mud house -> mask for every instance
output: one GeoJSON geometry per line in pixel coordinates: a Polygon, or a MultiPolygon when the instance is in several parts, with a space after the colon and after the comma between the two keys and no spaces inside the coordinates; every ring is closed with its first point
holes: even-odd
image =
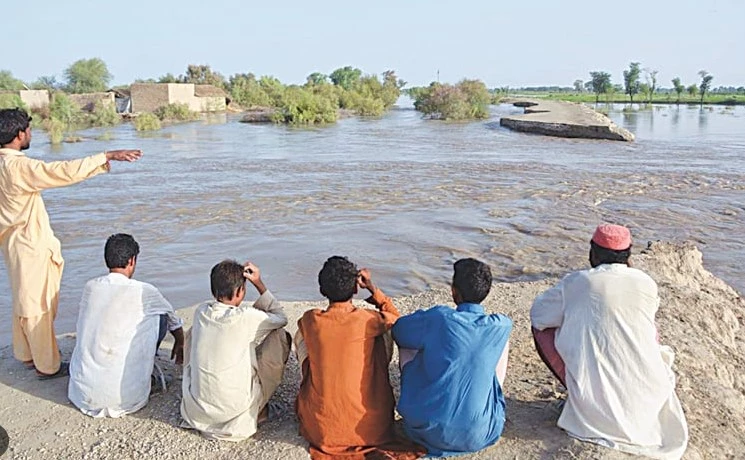
{"type": "Polygon", "coordinates": [[[26,107],[30,109],[38,109],[46,107],[50,104],[50,98],[49,91],[45,90],[27,90],[14,91],[0,91],[0,94],[9,94],[18,96],[26,107]]]}
{"type": "Polygon", "coordinates": [[[103,107],[115,107],[115,93],[111,91],[105,92],[70,94],[69,96],[70,100],[77,105],[84,111],[92,112],[96,106],[103,107]]]}
{"type": "Polygon", "coordinates": [[[131,85],[131,100],[133,112],[152,112],[163,106],[176,103],[185,104],[194,112],[214,112],[225,111],[229,102],[227,95],[223,90],[212,85],[199,85],[183,83],[142,83],[131,85]]]}

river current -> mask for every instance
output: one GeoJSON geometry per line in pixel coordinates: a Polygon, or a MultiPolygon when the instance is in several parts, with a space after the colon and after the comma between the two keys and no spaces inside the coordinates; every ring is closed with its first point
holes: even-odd
{"type": "MultiPolygon", "coordinates": [[[[260,267],[267,285],[280,300],[320,300],[316,278],[323,261],[332,254],[346,255],[361,266],[369,267],[380,287],[390,295],[414,293],[448,283],[455,259],[472,256],[490,263],[496,279],[510,281],[556,276],[585,265],[591,232],[599,222],[623,223],[631,228],[637,250],[652,240],[694,240],[703,252],[706,267],[744,293],[745,218],[745,107],[656,106],[650,109],[609,107],[609,117],[638,136],[635,143],[551,138],[513,132],[499,127],[498,117],[523,110],[505,105],[492,108],[492,118],[483,122],[449,123],[423,120],[411,107],[396,108],[380,119],[343,119],[333,126],[305,129],[271,125],[238,123],[237,115],[213,115],[202,121],[166,127],[155,134],[138,134],[130,124],[81,132],[86,141],[54,148],[39,130],[27,154],[48,161],[74,158],[113,148],[141,148],[145,156],[135,164],[113,163],[112,172],[71,187],[45,191],[44,199],[66,261],[57,326],[58,333],[74,330],[79,299],[86,280],[106,273],[102,252],[107,236],[120,231],[133,234],[142,247],[135,278],[155,284],[177,309],[210,298],[209,270],[222,259],[250,260],[260,267]]],[[[4,265],[0,269],[0,343],[10,342],[11,295],[4,265]]]]}

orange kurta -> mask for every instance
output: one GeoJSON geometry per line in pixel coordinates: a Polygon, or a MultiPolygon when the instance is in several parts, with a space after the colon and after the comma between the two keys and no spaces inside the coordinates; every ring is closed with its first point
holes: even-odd
{"type": "Polygon", "coordinates": [[[388,373],[390,357],[387,352],[384,337],[400,315],[390,299],[377,289],[368,301],[377,307],[379,311],[357,308],[348,303],[332,303],[327,310],[314,309],[306,312],[298,323],[298,333],[308,356],[302,363],[303,376],[296,405],[301,434],[311,445],[312,459],[345,458],[416,458],[423,453],[417,446],[396,440],[393,429],[395,403],[388,373]]]}

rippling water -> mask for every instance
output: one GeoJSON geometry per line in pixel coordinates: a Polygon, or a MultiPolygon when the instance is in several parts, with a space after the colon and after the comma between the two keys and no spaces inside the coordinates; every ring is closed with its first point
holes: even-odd
{"type": "MultiPolygon", "coordinates": [[[[223,258],[249,259],[261,267],[268,286],[283,300],[318,299],[316,275],[326,257],[340,253],[371,269],[380,286],[389,294],[412,293],[449,282],[452,261],[469,255],[489,262],[500,280],[528,280],[561,273],[585,264],[590,233],[602,220],[630,225],[638,248],[650,240],[695,240],[703,251],[708,268],[744,292],[742,263],[745,214],[745,108],[666,106],[630,112],[612,106],[609,117],[638,135],[635,143],[558,139],[511,132],[498,126],[498,117],[523,110],[499,105],[488,122],[456,124],[421,120],[415,111],[402,107],[376,120],[346,119],[331,127],[307,129],[241,124],[233,116],[215,116],[205,121],[169,127],[154,135],[138,135],[128,123],[114,129],[84,131],[85,142],[54,149],[38,131],[30,155],[47,160],[74,158],[111,148],[139,147],[146,155],[136,164],[114,164],[112,173],[68,188],[46,191],[44,196],[55,232],[62,242],[66,261],[57,331],[73,331],[81,291],[86,280],[105,273],[103,246],[107,236],[116,232],[132,233],[141,245],[136,278],[154,283],[177,308],[209,298],[209,269],[223,258]]],[[[9,342],[11,297],[4,265],[0,270],[0,331],[3,342],[9,342]]]]}

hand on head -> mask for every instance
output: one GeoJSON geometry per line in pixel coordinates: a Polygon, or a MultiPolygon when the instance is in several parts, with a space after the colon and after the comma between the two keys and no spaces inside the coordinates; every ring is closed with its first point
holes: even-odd
{"type": "Polygon", "coordinates": [[[138,149],[136,150],[128,149],[123,150],[112,150],[106,151],[106,157],[108,161],[122,161],[133,162],[139,159],[142,155],[142,151],[138,149]]]}
{"type": "Polygon", "coordinates": [[[244,277],[253,284],[260,280],[260,269],[255,265],[249,261],[244,263],[244,277]]]}
{"type": "Polygon", "coordinates": [[[376,288],[372,280],[370,271],[366,268],[362,268],[358,273],[357,278],[357,283],[360,288],[369,290],[372,294],[376,288]]]}

